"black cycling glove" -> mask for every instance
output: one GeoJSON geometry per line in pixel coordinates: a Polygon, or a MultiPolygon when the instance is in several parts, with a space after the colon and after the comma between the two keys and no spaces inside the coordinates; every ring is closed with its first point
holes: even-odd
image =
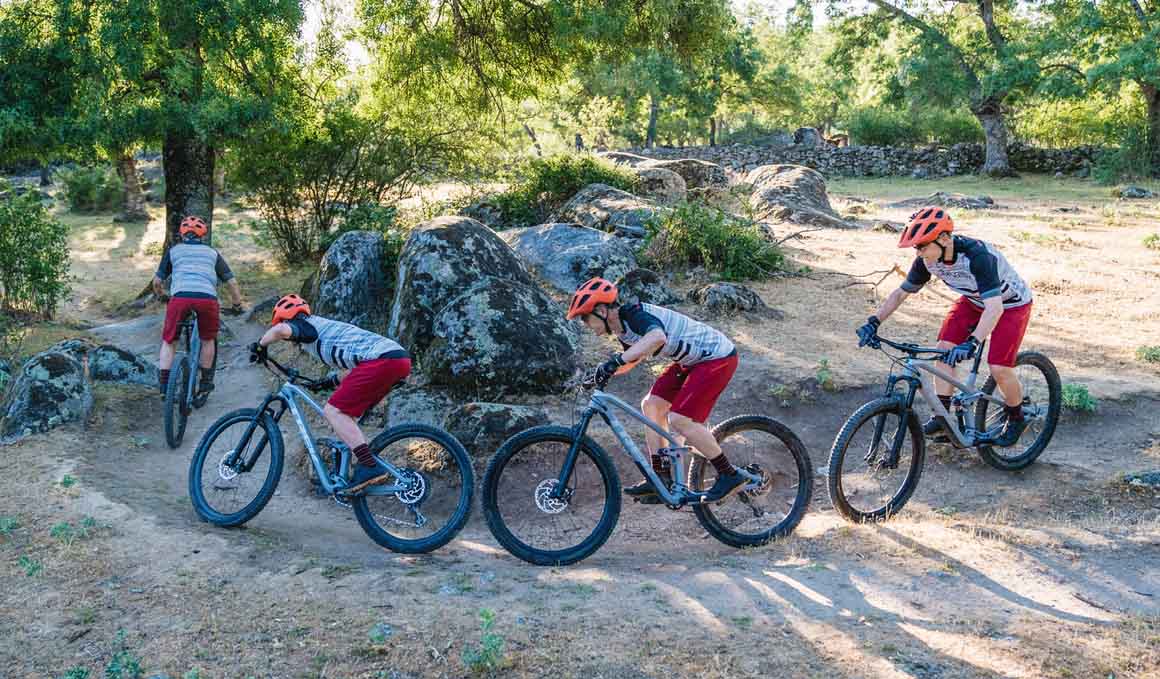
{"type": "Polygon", "coordinates": [[[959,362],[973,358],[981,343],[973,336],[969,336],[967,340],[948,350],[948,352],[944,357],[942,361],[951,366],[955,366],[959,362]]]}
{"type": "Polygon", "coordinates": [[[871,344],[875,336],[880,325],[880,321],[877,316],[870,316],[867,322],[856,331],[859,341],[858,345],[860,348],[871,344]]]}

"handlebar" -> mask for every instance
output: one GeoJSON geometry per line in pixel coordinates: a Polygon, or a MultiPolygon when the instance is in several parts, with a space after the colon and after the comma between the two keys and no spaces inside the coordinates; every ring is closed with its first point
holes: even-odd
{"type": "Polygon", "coordinates": [[[933,360],[947,355],[950,350],[933,347],[924,347],[911,343],[898,343],[882,337],[876,334],[872,339],[868,346],[877,349],[881,349],[881,344],[885,344],[890,347],[910,355],[916,358],[923,358],[919,355],[926,354],[930,355],[924,358],[926,359],[933,360]]]}
{"type": "Polygon", "coordinates": [[[298,370],[284,366],[264,352],[259,358],[259,362],[276,374],[280,373],[290,384],[301,386],[315,393],[323,391],[331,387],[331,381],[329,376],[316,379],[303,376],[298,370]]]}

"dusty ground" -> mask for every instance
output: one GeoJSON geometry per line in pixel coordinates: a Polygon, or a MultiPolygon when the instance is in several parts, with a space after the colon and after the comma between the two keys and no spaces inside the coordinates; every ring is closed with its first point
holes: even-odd
{"type": "MultiPolygon", "coordinates": [[[[934,450],[917,493],[900,517],[881,527],[850,527],[834,513],[820,481],[809,513],[791,540],[752,551],[731,550],[706,537],[690,513],[627,504],[610,543],[583,564],[563,569],[532,568],[501,551],[477,513],[457,541],[429,557],[404,557],[379,550],[366,538],[348,512],[309,494],[305,481],[287,470],[277,497],[246,529],[225,531],[198,522],[186,496],[186,468],[196,438],[221,412],[255,403],[269,384],[263,372],[245,365],[240,349],[260,328],[239,325],[211,403],[192,417],[185,446],[174,452],[164,446],[157,397],[137,389],[101,388],[93,419],[85,430],[64,430],[3,449],[11,470],[0,481],[0,661],[4,676],[132,676],[130,663],[174,677],[456,677],[491,672],[499,676],[689,677],[1160,677],[1160,497],[1128,493],[1114,482],[1120,472],[1160,466],[1160,369],[1135,359],[1136,346],[1160,344],[1160,252],[1139,245],[1146,234],[1160,231],[1157,201],[1116,202],[1086,182],[1036,179],[1019,183],[835,182],[831,196],[870,197],[872,216],[898,220],[910,212],[880,205],[940,188],[992,194],[1000,208],[956,215],[963,231],[996,242],[1031,280],[1038,297],[1027,347],[1049,352],[1067,383],[1085,384],[1100,401],[1096,414],[1065,413],[1049,450],[1025,473],[1000,474],[969,454],[934,450]],[[499,639],[504,645],[497,669],[488,670],[470,654],[499,639]],[[482,610],[495,612],[493,627],[483,630],[482,610]]],[[[855,276],[906,264],[889,233],[816,231],[790,241],[795,262],[811,272],[754,286],[785,318],[714,318],[739,342],[744,366],[714,419],[752,411],[771,413],[799,432],[819,468],[842,419],[875,393],[888,365],[876,352],[854,350],[853,329],[899,278],[889,276],[876,290],[855,276]],[[838,389],[817,389],[818,362],[826,357],[838,389]]],[[[92,228],[78,224],[80,274],[129,288],[151,265],[149,233],[89,237],[92,228]]],[[[885,329],[909,339],[932,337],[946,303],[933,290],[912,301],[885,329]]],[[[136,321],[95,332],[152,352],[155,308],[136,321]]],[[[253,271],[270,270],[249,292],[255,298],[275,287],[282,271],[253,254],[253,271]]],[[[612,390],[633,400],[647,388],[648,371],[638,370],[612,390]]],[[[65,319],[114,305],[83,306],[88,291],[74,298],[65,319]]],[[[550,404],[557,419],[569,417],[566,404],[550,404]]],[[[587,345],[593,357],[606,350],[595,339],[587,345]]],[[[254,250],[239,239],[235,259],[254,250]]]]}

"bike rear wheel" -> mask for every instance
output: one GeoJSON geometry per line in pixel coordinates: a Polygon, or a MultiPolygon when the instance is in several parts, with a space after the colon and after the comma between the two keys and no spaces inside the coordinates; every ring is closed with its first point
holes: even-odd
{"type": "Polygon", "coordinates": [[[436,428],[415,424],[406,424],[383,431],[370,443],[371,453],[403,470],[414,483],[410,491],[376,495],[374,486],[365,494],[351,498],[352,508],[360,525],[370,538],[383,547],[399,553],[426,553],[444,546],[462,529],[470,514],[474,485],[473,473],[470,458],[460,442],[452,435],[436,428]]]}
{"type": "Polygon", "coordinates": [[[845,423],[834,441],[830,455],[828,471],[828,490],[834,508],[849,521],[860,523],[884,521],[900,511],[916,489],[924,464],[925,444],[921,427],[915,414],[896,398],[885,397],[869,402],[858,409],[845,423]],[[897,460],[891,453],[897,448],[897,460]]]}
{"type": "MultiPolygon", "coordinates": [[[[1023,392],[1023,416],[1029,420],[1027,427],[1016,444],[1008,448],[998,448],[992,445],[979,445],[977,449],[985,461],[993,467],[1006,471],[1020,470],[1032,464],[1046,448],[1052,437],[1057,424],[1062,403],[1062,388],[1058,371],[1048,357],[1036,352],[1021,352],[1017,357],[1015,369],[1023,392]]],[[[983,398],[976,403],[975,418],[975,428],[982,433],[997,434],[1005,422],[1003,408],[983,398]]],[[[989,377],[982,390],[987,394],[994,394],[997,388],[995,377],[989,377]]]]}
{"type": "MultiPolygon", "coordinates": [[[[717,540],[734,547],[758,546],[788,536],[800,522],[808,507],[812,493],[813,471],[805,445],[792,431],[772,418],[755,415],[744,415],[728,419],[713,428],[713,435],[732,464],[761,476],[763,481],[757,488],[738,492],[723,502],[693,505],[693,511],[701,525],[717,540]]],[[[696,491],[704,491],[711,487],[716,477],[715,469],[704,457],[696,456],[690,468],[690,487],[696,491]]]]}
{"type": "Polygon", "coordinates": [[[571,429],[558,426],[542,426],[527,430],[508,439],[490,461],[483,478],[482,501],[486,521],[497,541],[516,557],[537,565],[557,566],[575,563],[596,552],[613,532],[621,510],[620,483],[613,463],[596,442],[585,436],[562,499],[551,498],[574,438],[571,429]]]}
{"type": "Polygon", "coordinates": [[[163,407],[163,417],[166,442],[171,449],[176,449],[182,442],[190,409],[188,395],[188,387],[190,363],[188,355],[181,357],[174,362],[167,386],[163,407]]]}
{"type": "Polygon", "coordinates": [[[197,514],[204,520],[223,527],[239,526],[256,516],[271,499],[279,481],[284,462],[283,438],[277,424],[268,413],[249,408],[236,410],[223,416],[209,428],[199,443],[190,464],[188,483],[189,494],[197,514]],[[258,422],[244,449],[238,450],[246,430],[256,418],[258,422]]]}

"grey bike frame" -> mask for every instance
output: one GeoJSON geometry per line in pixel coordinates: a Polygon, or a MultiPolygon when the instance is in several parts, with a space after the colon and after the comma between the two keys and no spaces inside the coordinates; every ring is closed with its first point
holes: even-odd
{"type": "MultiPolygon", "coordinates": [[[[303,389],[289,382],[285,382],[274,397],[282,401],[293,417],[299,433],[304,443],[319,481],[326,493],[333,494],[344,487],[340,481],[332,478],[316,448],[313,434],[298,403],[300,398],[321,416],[325,417],[323,410],[303,389]]],[[[378,485],[366,490],[364,495],[389,495],[408,490],[408,486],[396,485],[378,485]]],[[[344,445],[339,450],[340,454],[339,469],[348,469],[352,454],[348,447],[344,445]]],[[[386,468],[397,480],[403,477],[401,470],[389,462],[376,456],[376,460],[386,468]]]]}
{"type": "MultiPolygon", "coordinates": [[[[686,475],[684,452],[672,456],[674,488],[670,489],[653,469],[651,462],[639,448],[616,416],[614,410],[618,410],[644,425],[670,443],[673,447],[683,451],[692,451],[691,447],[686,448],[683,443],[620,398],[597,389],[591,395],[588,406],[574,432],[573,448],[577,449],[594,415],[599,415],[610,428],[617,439],[642,472],[651,482],[665,504],[672,506],[703,500],[707,494],[690,491],[685,483],[686,475]]],[[[570,451],[570,455],[563,468],[553,495],[562,495],[576,458],[573,453],[578,451],[570,451]]],[[[753,484],[759,484],[761,479],[745,470],[738,468],[753,484]]]]}
{"type": "Polygon", "coordinates": [[[196,395],[195,391],[199,375],[201,342],[198,332],[198,321],[196,312],[190,312],[189,343],[187,355],[183,360],[187,361],[188,368],[187,373],[187,388],[185,392],[186,406],[192,403],[196,395]]]}
{"type": "Polygon", "coordinates": [[[903,359],[906,375],[919,380],[918,393],[926,404],[934,411],[935,415],[943,417],[947,427],[958,445],[962,447],[972,447],[979,443],[980,432],[971,426],[967,426],[965,431],[960,431],[957,421],[937,398],[927,396],[937,394],[935,378],[942,379],[948,382],[961,392],[957,400],[966,408],[980,399],[984,399],[1001,406],[1006,405],[1002,399],[974,388],[978,377],[978,359],[975,363],[965,382],[959,381],[936,370],[926,361],[913,358],[903,359]]]}

